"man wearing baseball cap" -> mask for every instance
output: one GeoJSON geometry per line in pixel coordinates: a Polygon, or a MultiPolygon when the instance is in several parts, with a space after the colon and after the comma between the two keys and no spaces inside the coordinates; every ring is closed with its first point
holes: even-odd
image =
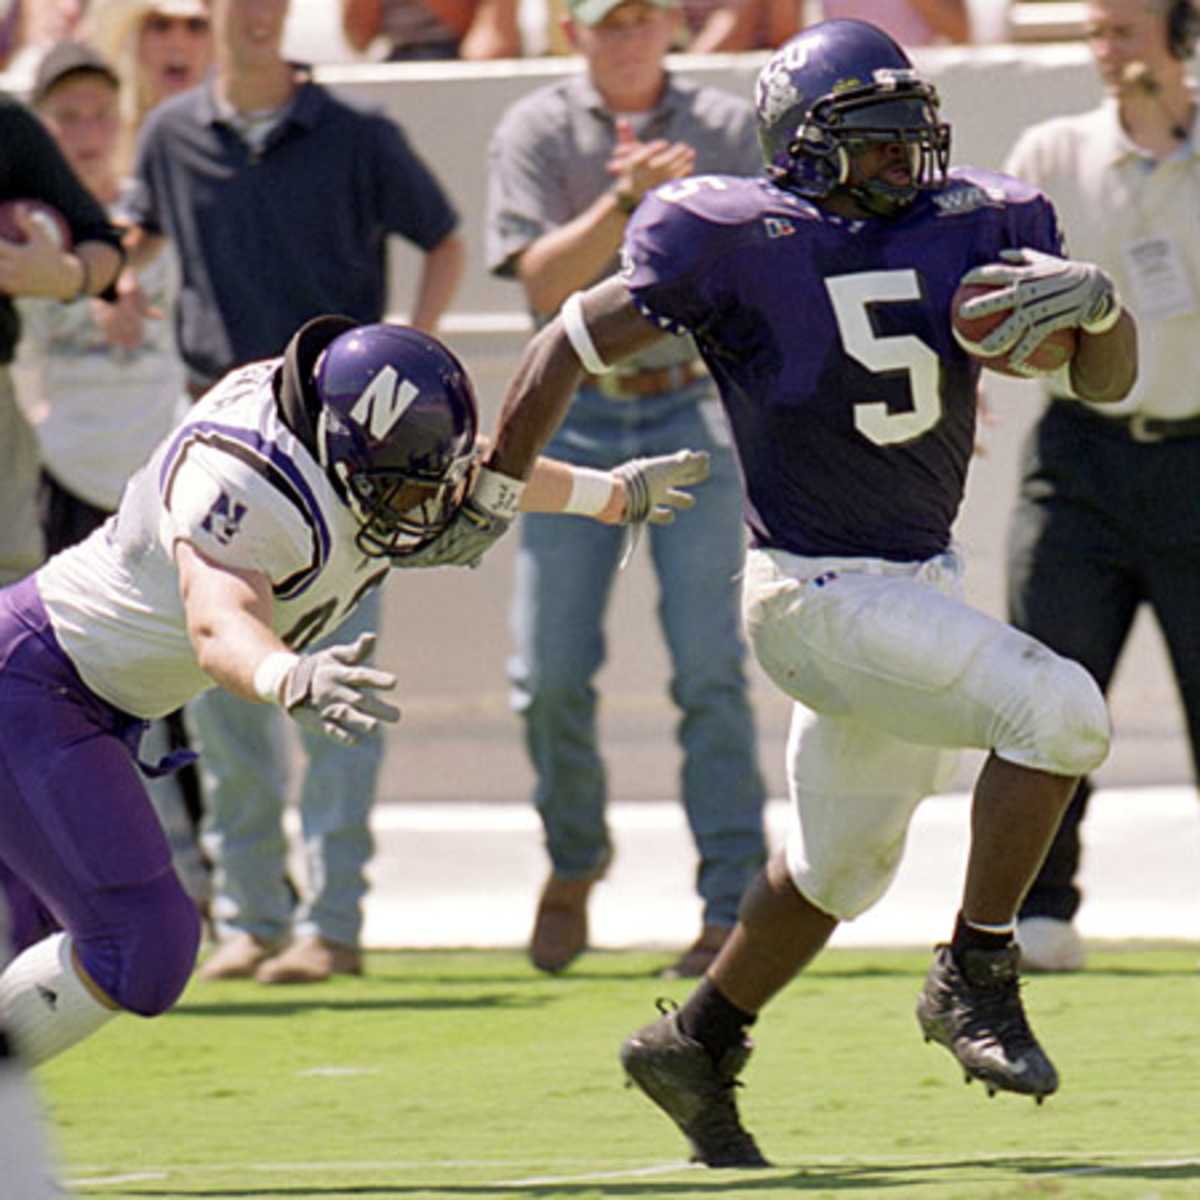
{"type": "MultiPolygon", "coordinates": [[[[486,251],[490,271],[520,281],[536,322],[551,319],[567,297],[613,271],[627,220],[647,191],[696,174],[756,174],[762,169],[752,108],[745,100],[668,74],[665,60],[683,18],[675,0],[570,0],[563,31],[585,68],[518,101],[503,116],[490,145],[486,251]]],[[[697,884],[703,907],[701,935],[668,972],[700,976],[735,923],[740,895],[764,859],[763,783],[757,764],[754,723],[747,695],[736,585],[743,545],[738,480],[717,395],[689,338],[672,338],[624,365],[619,374],[585,377],[554,442],[555,451],[579,466],[605,470],[629,453],[662,453],[688,446],[709,451],[713,472],[694,510],[648,538],[661,589],[660,617],[672,659],[671,695],[681,712],[682,798],[699,858],[697,884]]],[[[543,823],[551,870],[540,895],[529,950],[535,967],[560,972],[588,946],[588,895],[613,855],[605,819],[605,768],[598,749],[594,680],[604,658],[604,615],[622,553],[621,538],[593,537],[581,522],[523,519],[513,608],[516,643],[510,675],[536,777],[534,801],[543,823]]]]}
{"type": "Polygon", "coordinates": [[[30,102],[36,110],[57,86],[73,76],[93,75],[102,79],[115,89],[120,85],[114,69],[94,50],[82,42],[64,41],[56,44],[41,59],[35,72],[30,94],[30,102]]]}

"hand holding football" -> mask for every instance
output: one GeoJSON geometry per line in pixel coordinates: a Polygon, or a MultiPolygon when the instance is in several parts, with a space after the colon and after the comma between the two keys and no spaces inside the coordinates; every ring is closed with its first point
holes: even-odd
{"type": "Polygon", "coordinates": [[[20,198],[0,202],[0,239],[15,244],[24,244],[28,239],[19,214],[25,214],[61,249],[70,249],[73,243],[70,228],[62,213],[49,203],[34,198],[20,198]]]}
{"type": "Polygon", "coordinates": [[[972,284],[961,284],[951,300],[951,322],[955,338],[968,354],[987,368],[1009,376],[1022,378],[1053,373],[1069,362],[1075,354],[1078,342],[1076,329],[1066,328],[1053,332],[1042,341],[1028,358],[1024,370],[1015,370],[1010,363],[1011,349],[992,356],[985,356],[978,351],[978,344],[1008,317],[1010,309],[981,317],[967,317],[961,312],[962,306],[969,300],[989,293],[1004,285],[972,284]]]}

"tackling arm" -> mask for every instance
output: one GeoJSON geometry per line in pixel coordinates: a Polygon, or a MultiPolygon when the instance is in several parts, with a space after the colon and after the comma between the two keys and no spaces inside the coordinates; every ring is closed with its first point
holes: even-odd
{"type": "Polygon", "coordinates": [[[443,532],[421,549],[392,558],[397,567],[477,566],[488,549],[505,534],[519,509],[585,514],[610,523],[665,523],[673,518],[673,509],[688,507],[692,498],[678,487],[702,481],[708,474],[708,456],[687,452],[623,464],[613,472],[591,472],[561,464],[545,464],[535,473],[539,453],[561,421],[585,366],[596,374],[667,334],[640,314],[620,280],[613,276],[565,304],[564,310],[528,343],[507,393],[495,437],[463,503],[443,532]]]}
{"type": "Polygon", "coordinates": [[[561,423],[585,366],[597,374],[636,352],[666,337],[666,333],[640,314],[622,281],[614,275],[581,294],[576,321],[561,312],[528,343],[505,396],[491,451],[484,462],[488,468],[513,478],[528,479],[538,454],[561,423]]]}

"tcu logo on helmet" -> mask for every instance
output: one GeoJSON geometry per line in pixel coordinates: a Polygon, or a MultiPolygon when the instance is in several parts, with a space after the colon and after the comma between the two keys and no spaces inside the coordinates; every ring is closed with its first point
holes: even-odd
{"type": "Polygon", "coordinates": [[[359,397],[350,411],[350,417],[376,441],[384,440],[407,411],[419,394],[419,389],[409,380],[400,381],[395,367],[388,365],[381,369],[359,397]]]}
{"type": "Polygon", "coordinates": [[[762,119],[769,123],[776,121],[792,107],[800,102],[801,96],[791,77],[791,71],[804,65],[808,57],[808,45],[802,42],[795,45],[785,46],[758,76],[757,84],[756,107],[762,119]]]}

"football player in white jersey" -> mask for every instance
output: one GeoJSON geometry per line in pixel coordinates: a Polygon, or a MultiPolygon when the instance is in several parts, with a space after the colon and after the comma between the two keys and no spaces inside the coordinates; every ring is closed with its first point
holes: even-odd
{"type": "Polygon", "coordinates": [[[27,1061],[36,1064],[75,1044],[123,1009],[151,1017],[171,1007],[188,981],[200,939],[197,912],[171,869],[169,851],[138,774],[171,769],[178,762],[140,763],[136,752],[144,725],[216,683],[245,698],[280,705],[295,719],[350,745],[400,716],[385,695],[397,685],[394,674],[364,665],[371,637],[309,653],[305,649],[335,628],[393,566],[432,566],[469,559],[472,536],[512,520],[517,510],[574,513],[617,524],[668,521],[693,498],[680,488],[706,475],[706,457],[685,451],[596,473],[542,459],[526,484],[478,466],[476,399],[464,368],[438,341],[412,328],[323,316],[301,328],[282,357],[236,369],[201,400],[129,483],[116,516],[87,540],[61,553],[27,579],[0,592],[0,850],[20,953],[0,976],[0,1019],[27,1061]],[[44,912],[60,930],[44,937],[28,916],[44,912]]]}

